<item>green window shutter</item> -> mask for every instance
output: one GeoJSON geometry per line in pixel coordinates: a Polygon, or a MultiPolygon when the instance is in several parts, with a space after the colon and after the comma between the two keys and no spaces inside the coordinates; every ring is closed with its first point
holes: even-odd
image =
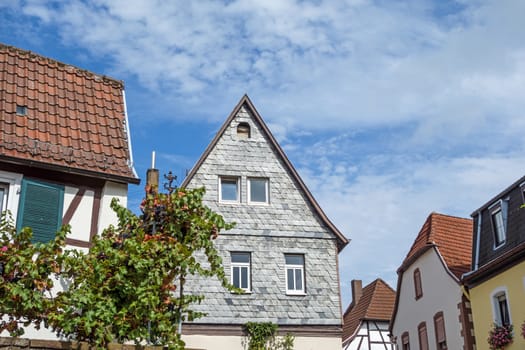
{"type": "Polygon", "coordinates": [[[33,242],[47,242],[54,239],[55,235],[62,223],[62,217],[64,190],[63,186],[32,180],[23,179],[22,184],[20,201],[17,222],[17,231],[24,227],[30,227],[33,231],[33,242]]]}

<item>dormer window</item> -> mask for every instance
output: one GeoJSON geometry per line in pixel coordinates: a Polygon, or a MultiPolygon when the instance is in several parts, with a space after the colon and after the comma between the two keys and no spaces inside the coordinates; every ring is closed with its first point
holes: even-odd
{"type": "Polygon", "coordinates": [[[507,209],[508,205],[508,201],[504,200],[501,200],[489,207],[491,220],[492,228],[494,236],[494,249],[495,249],[505,244],[506,238],[507,209]]]}
{"type": "Polygon", "coordinates": [[[26,106],[18,105],[16,107],[16,114],[20,116],[24,116],[27,115],[27,108],[26,106]]]}
{"type": "Polygon", "coordinates": [[[251,137],[251,133],[250,126],[249,124],[245,122],[242,122],[238,124],[237,129],[237,137],[240,139],[248,139],[251,137]]]}

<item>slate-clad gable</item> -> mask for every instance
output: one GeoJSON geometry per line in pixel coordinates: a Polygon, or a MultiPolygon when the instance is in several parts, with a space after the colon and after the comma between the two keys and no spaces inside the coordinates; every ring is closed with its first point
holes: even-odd
{"type": "Polygon", "coordinates": [[[249,111],[244,106],[231,123],[194,176],[190,185],[194,187],[202,186],[206,188],[206,200],[208,205],[228,219],[237,223],[236,227],[224,234],[262,235],[267,236],[300,236],[333,239],[326,227],[321,223],[299,188],[298,184],[292,178],[270,144],[261,131],[259,125],[251,116],[249,111]],[[248,205],[247,182],[250,177],[269,178],[269,205],[248,205]],[[218,200],[219,176],[240,176],[240,203],[220,203],[218,200]],[[252,134],[250,139],[238,139],[236,133],[237,125],[242,122],[249,122],[252,134]]]}
{"type": "Polygon", "coordinates": [[[260,118],[252,108],[245,96],[212,143],[183,184],[188,187],[206,187],[205,204],[222,215],[228,221],[236,222],[235,228],[222,233],[216,241],[216,245],[222,257],[226,274],[230,275],[230,251],[251,252],[251,293],[238,295],[225,291],[218,282],[207,280],[192,280],[187,286],[204,294],[206,299],[198,308],[209,315],[195,322],[211,324],[243,324],[249,321],[269,321],[284,325],[321,325],[340,326],[342,322],[338,279],[337,256],[339,249],[347,243],[346,238],[336,234],[313,203],[287,162],[260,118]],[[286,295],[285,264],[285,253],[304,254],[306,295],[286,295]],[[269,204],[248,204],[248,180],[252,177],[269,179],[269,204]],[[219,200],[220,176],[239,177],[240,199],[238,203],[226,203],[219,200]],[[237,127],[241,122],[250,125],[250,138],[237,134],[237,127]]]}

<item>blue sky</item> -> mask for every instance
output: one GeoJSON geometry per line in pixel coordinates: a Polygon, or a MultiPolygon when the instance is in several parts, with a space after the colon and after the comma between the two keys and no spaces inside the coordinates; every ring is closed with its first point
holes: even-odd
{"type": "MultiPolygon", "coordinates": [[[[0,3],[0,41],[124,81],[136,169],[143,178],[153,149],[157,152],[157,166],[163,174],[171,170],[182,180],[243,94],[248,94],[325,212],[353,242],[339,255],[344,308],[350,302],[350,279],[362,279],[365,284],[380,276],[395,288],[397,269],[426,217],[433,211],[465,217],[524,173],[525,87],[525,2],[521,0],[394,1],[254,0],[207,1],[109,0],[78,1],[4,0],[0,3]]],[[[137,209],[144,187],[130,187],[130,208],[137,209]]]]}

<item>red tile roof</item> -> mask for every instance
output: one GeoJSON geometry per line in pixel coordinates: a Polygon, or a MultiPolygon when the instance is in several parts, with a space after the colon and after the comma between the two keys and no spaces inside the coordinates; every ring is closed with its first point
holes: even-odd
{"type": "Polygon", "coordinates": [[[389,322],[392,316],[396,294],[394,290],[385,282],[381,278],[376,280],[364,287],[361,296],[357,302],[350,304],[343,317],[344,322],[343,327],[343,341],[347,341],[355,332],[363,320],[372,320],[389,322]]]}
{"type": "Polygon", "coordinates": [[[449,270],[460,280],[463,273],[470,271],[472,248],[472,244],[473,224],[471,219],[455,217],[436,213],[431,213],[426,220],[408,253],[400,269],[402,269],[412,263],[417,256],[430,247],[436,246],[439,252],[442,256],[449,270]]]}
{"type": "Polygon", "coordinates": [[[31,52],[0,44],[0,159],[14,163],[43,167],[133,183],[139,182],[130,163],[131,155],[128,140],[123,89],[123,82],[96,74],[40,56],[31,52]],[[26,115],[17,115],[17,106],[26,107],[26,115]]]}

